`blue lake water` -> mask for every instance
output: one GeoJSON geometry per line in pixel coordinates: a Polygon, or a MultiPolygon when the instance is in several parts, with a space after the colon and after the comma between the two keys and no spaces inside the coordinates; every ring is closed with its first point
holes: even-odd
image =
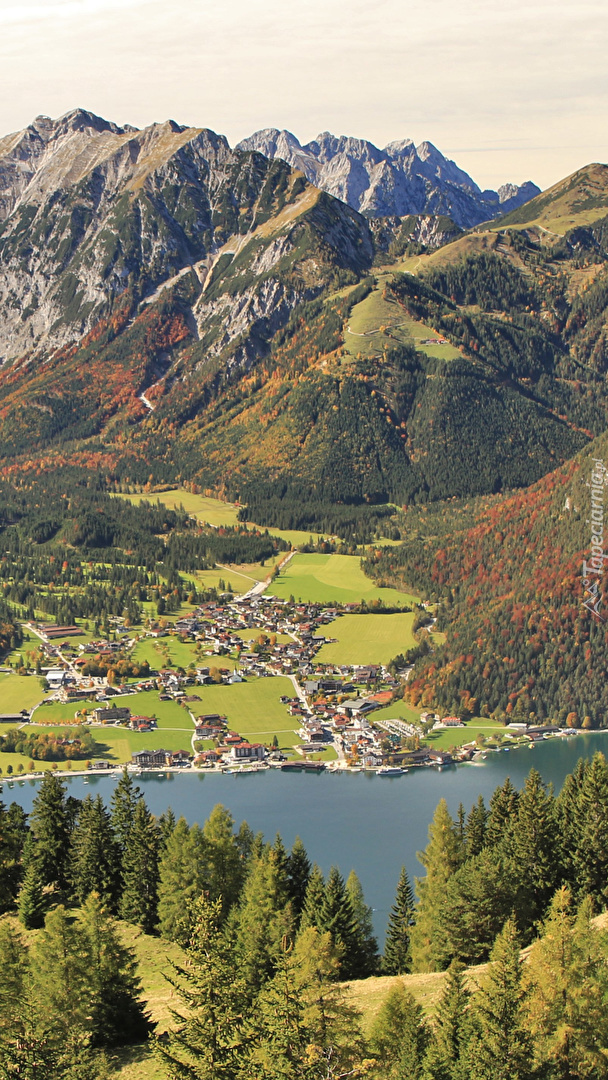
{"type": "MultiPolygon", "coordinates": [[[[153,813],[160,814],[170,805],[177,816],[184,815],[188,821],[202,823],[217,802],[231,810],[237,825],[245,818],[255,832],[262,831],[269,840],[279,831],[288,848],[299,834],[312,858],[326,874],[332,864],[338,865],[345,876],[354,868],[361,879],[367,901],[374,909],[378,935],[383,937],[401,866],[405,865],[412,879],[422,871],[415,853],[426,846],[428,826],[440,797],[445,797],[453,814],[461,801],[468,810],[481,793],[488,803],[493,790],[508,776],[520,788],[533,765],[557,792],[579,757],[589,757],[598,750],[608,752],[608,733],[597,732],[543,742],[533,748],[490,754],[482,764],[467,764],[443,770],[419,769],[399,777],[387,778],[365,773],[321,774],[288,774],[273,770],[259,773],[225,775],[195,772],[142,775],[136,778],[153,813]]],[[[108,777],[65,777],[68,792],[79,798],[99,793],[108,801],[116,782],[108,777]]],[[[6,804],[16,800],[29,813],[37,787],[37,781],[16,781],[3,784],[2,798],[6,804]]]]}

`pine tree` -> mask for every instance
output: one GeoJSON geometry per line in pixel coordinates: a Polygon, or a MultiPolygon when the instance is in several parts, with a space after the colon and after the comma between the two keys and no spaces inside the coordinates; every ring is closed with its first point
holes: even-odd
{"type": "Polygon", "coordinates": [[[306,898],[306,893],[311,873],[311,865],[305,848],[299,836],[297,836],[289,855],[287,868],[288,874],[288,889],[294,912],[297,918],[301,917],[306,898]]]}
{"type": "Polygon", "coordinates": [[[123,888],[124,869],[123,865],[134,825],[136,809],[142,794],[140,788],[135,785],[125,766],[121,779],[114,789],[111,800],[111,823],[118,850],[119,868],[119,894],[123,888]]]}
{"type": "Polygon", "coordinates": [[[547,790],[539,773],[533,768],[529,774],[519,799],[517,816],[504,840],[502,847],[511,863],[513,877],[517,884],[515,907],[520,929],[524,935],[529,934],[535,923],[543,916],[561,874],[561,856],[554,799],[551,791],[547,790]]]}
{"type": "Polygon", "coordinates": [[[487,823],[489,815],[484,803],[483,796],[480,795],[468,815],[465,828],[466,849],[467,857],[478,855],[484,847],[487,823]]]}
{"type": "Polygon", "coordinates": [[[271,849],[270,856],[274,863],[276,875],[277,898],[280,906],[284,906],[289,899],[289,857],[282,840],[281,836],[277,833],[274,844],[271,849]]]}
{"type": "Polygon", "coordinates": [[[31,831],[36,843],[28,853],[28,860],[33,857],[36,861],[43,885],[53,889],[58,899],[65,898],[68,891],[68,870],[70,830],[65,798],[65,786],[51,771],[46,771],[34,801],[29,821],[31,831]]]}
{"type": "Polygon", "coordinates": [[[573,837],[572,865],[576,896],[590,896],[599,911],[608,904],[608,767],[604,754],[596,753],[587,768],[578,793],[576,819],[576,830],[573,837]]]}
{"type": "Polygon", "coordinates": [[[462,860],[462,847],[456,827],[448,811],[447,804],[443,798],[439,803],[429,830],[429,843],[424,852],[417,855],[426,870],[426,878],[416,879],[416,888],[419,899],[411,940],[412,966],[414,971],[429,971],[444,968],[449,961],[449,945],[442,923],[442,909],[448,880],[458,868],[462,860]]]}
{"type": "Polygon", "coordinates": [[[310,1037],[305,1021],[305,1009],[300,988],[297,983],[296,972],[288,948],[283,948],[278,955],[275,975],[262,989],[256,1001],[254,1015],[249,1022],[252,1039],[252,1050],[247,1072],[252,1080],[259,1077],[265,1080],[306,1080],[310,1075],[307,1050],[310,1044],[310,1037]]]}
{"type": "Polygon", "coordinates": [[[201,897],[197,903],[194,931],[187,952],[186,965],[172,965],[173,973],[169,980],[183,1003],[185,1012],[172,1011],[177,1026],[165,1043],[158,1042],[158,1054],[175,1077],[187,1077],[191,1080],[243,1080],[247,1046],[245,1026],[248,995],[246,984],[235,965],[235,956],[221,929],[222,917],[221,903],[201,897]]]}
{"type": "Polygon", "coordinates": [[[206,846],[208,864],[207,877],[210,900],[221,899],[223,916],[226,917],[231,907],[238,901],[246,871],[246,866],[242,858],[234,833],[234,821],[231,814],[219,803],[213,809],[203,828],[203,834],[206,846]]]}
{"type": "Polygon", "coordinates": [[[98,895],[92,893],[78,915],[78,931],[86,948],[87,970],[86,984],[87,1010],[87,1030],[94,1047],[108,1047],[144,1041],[153,1028],[141,999],[141,986],[133,953],[122,944],[113,921],[98,895]]]}
{"type": "Polygon", "coordinates": [[[80,813],[78,823],[72,835],[72,843],[70,875],[74,892],[80,904],[84,903],[89,894],[94,891],[98,893],[104,902],[114,909],[117,900],[118,880],[117,874],[118,858],[118,851],[111,825],[110,816],[101,798],[98,794],[94,801],[89,795],[83,802],[80,813]]]}
{"type": "Polygon", "coordinates": [[[35,1004],[41,1026],[52,1033],[53,1040],[58,1046],[71,1035],[87,1035],[88,998],[87,993],[88,965],[88,951],[81,935],[62,904],[47,914],[44,929],[37,938],[31,950],[32,1000],[35,1004]]]}
{"type": "Polygon", "coordinates": [[[18,900],[18,908],[20,921],[26,929],[40,929],[44,924],[45,915],[48,907],[48,898],[44,891],[44,882],[40,863],[35,857],[35,842],[31,836],[26,843],[24,854],[25,871],[18,900]]]}
{"type": "Polygon", "coordinates": [[[502,854],[500,848],[484,849],[476,856],[469,858],[447,882],[441,916],[442,929],[445,936],[446,954],[467,964],[479,963],[487,959],[497,935],[512,911],[515,899],[516,885],[511,864],[502,854]]]}
{"type": "Polygon", "coordinates": [[[6,920],[0,920],[0,970],[2,974],[0,981],[0,1043],[19,1030],[25,1010],[28,988],[29,965],[27,952],[23,941],[6,920]]]}
{"type": "Polygon", "coordinates": [[[430,1040],[425,1062],[424,1080],[469,1080],[469,1045],[471,1037],[471,1027],[468,1012],[470,994],[464,983],[464,966],[457,961],[453,961],[448,970],[432,1027],[430,1040]]]}
{"type": "Polygon", "coordinates": [[[392,986],[384,1000],[371,1029],[370,1036],[370,1047],[374,1056],[378,1058],[378,1067],[372,1071],[382,1080],[418,1080],[422,1073],[428,1036],[428,1031],[424,1022],[422,1008],[405,988],[403,982],[392,986]]]}
{"type": "Polygon", "coordinates": [[[481,988],[473,997],[473,1014],[479,1034],[472,1043],[470,1050],[470,1080],[530,1080],[533,1074],[532,1043],[527,1024],[526,1009],[526,994],[522,982],[523,967],[516,924],[513,919],[508,919],[492,950],[488,975],[481,988]]]}
{"type": "Polygon", "coordinates": [[[341,874],[336,867],[331,867],[325,887],[325,894],[319,915],[317,926],[321,933],[329,932],[333,944],[340,956],[340,977],[345,980],[358,978],[365,965],[365,958],[362,954],[361,941],[355,914],[341,874]]]}
{"type": "Polygon", "coordinates": [[[410,942],[411,929],[414,921],[414,902],[413,893],[405,867],[402,867],[397,889],[396,898],[389,915],[385,947],[382,962],[382,972],[387,975],[403,975],[410,971],[411,967],[410,942]]]}
{"type": "Polygon", "coordinates": [[[315,864],[312,868],[306,890],[304,906],[302,911],[300,927],[302,929],[313,927],[319,928],[320,924],[320,915],[325,897],[325,882],[323,874],[319,867],[315,864]]]}
{"type": "Polygon", "coordinates": [[[304,1023],[310,1039],[305,1061],[310,1071],[305,1074],[307,1080],[327,1080],[344,1076],[354,1078],[365,1074],[365,1068],[359,1068],[364,1056],[364,1045],[360,1028],[360,1014],[347,1000],[342,986],[336,983],[341,976],[341,962],[328,933],[321,933],[311,927],[299,933],[294,947],[291,960],[296,976],[296,985],[304,1011],[304,1023]]]}
{"type": "Polygon", "coordinates": [[[279,876],[271,847],[266,847],[261,856],[254,859],[244,885],[240,902],[230,921],[230,927],[235,937],[235,954],[248,986],[252,991],[257,991],[273,974],[282,939],[293,935],[293,918],[290,911],[284,908],[283,884],[279,876]]]}
{"type": "Polygon", "coordinates": [[[255,837],[252,830],[246,821],[243,820],[236,835],[236,846],[241,859],[242,866],[246,868],[252,856],[255,837]]]}
{"type": "Polygon", "coordinates": [[[529,994],[528,1025],[534,1041],[537,1067],[549,1069],[551,1077],[560,1080],[582,1077],[605,1078],[608,1074],[606,1051],[608,1044],[608,1016],[605,1005],[608,995],[608,936],[591,925],[591,902],[586,898],[576,916],[569,890],[564,886],[556,892],[543,927],[542,937],[532,945],[524,977],[529,994]]]}
{"type": "Polygon", "coordinates": [[[119,907],[121,917],[127,921],[138,925],[147,933],[151,933],[156,925],[157,917],[158,890],[159,836],[158,828],[143,799],[141,797],[137,804],[132,828],[123,857],[123,889],[119,907]]]}
{"type": "Polygon", "coordinates": [[[186,948],[192,932],[193,906],[206,885],[206,847],[202,830],[196,824],[190,827],[182,816],[178,821],[162,852],[159,867],[158,905],[159,930],[162,935],[186,948]]]}
{"type": "Polygon", "coordinates": [[[160,815],[158,821],[161,844],[161,848],[165,848],[176,826],[176,820],[175,813],[169,805],[164,813],[160,815]]]}
{"type": "Polygon", "coordinates": [[[503,784],[495,790],[490,801],[490,808],[485,830],[485,845],[493,847],[501,843],[517,815],[519,799],[519,794],[508,776],[503,784]]]}
{"type": "Polygon", "coordinates": [[[358,928],[360,960],[360,978],[368,977],[376,973],[379,961],[377,940],[374,933],[373,920],[373,909],[366,904],[362,887],[358,877],[353,869],[346,882],[346,892],[350,901],[358,928]]]}
{"type": "Polygon", "coordinates": [[[7,911],[12,908],[18,893],[22,878],[22,858],[24,846],[28,835],[27,816],[20,806],[16,803],[12,803],[8,810],[0,801],[0,912],[7,911]]]}
{"type": "Polygon", "coordinates": [[[563,786],[556,800],[556,810],[558,825],[562,840],[562,856],[564,876],[564,882],[570,885],[574,892],[577,886],[577,872],[575,866],[575,858],[578,845],[581,826],[579,810],[579,799],[589,764],[585,759],[579,759],[573,771],[566,776],[563,786]]]}

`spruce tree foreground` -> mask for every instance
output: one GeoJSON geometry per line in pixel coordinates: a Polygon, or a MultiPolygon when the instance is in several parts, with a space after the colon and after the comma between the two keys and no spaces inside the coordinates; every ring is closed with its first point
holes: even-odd
{"type": "Polygon", "coordinates": [[[127,772],[116,786],[109,811],[100,798],[68,799],[60,779],[50,771],[42,780],[30,817],[0,805],[0,1080],[103,1080],[120,1075],[121,1047],[143,1046],[156,1057],[155,1074],[174,1080],[499,1080],[608,1080],[608,936],[601,919],[608,877],[608,766],[601,754],[579,764],[556,798],[533,769],[520,793],[506,780],[486,808],[482,800],[454,820],[442,800],[429,829],[429,845],[420,858],[427,875],[415,882],[416,900],[405,869],[401,871],[382,958],[358,876],[312,866],[299,837],[289,852],[278,835],[270,844],[244,824],[237,829],[227,809],[217,805],[201,828],[167,812],[156,820],[127,772]],[[125,944],[125,922],[152,944],[155,937],[174,943],[164,974],[171,1003],[170,1022],[154,1025],[133,950],[125,944]],[[394,978],[373,986],[377,1008],[372,1018],[355,1009],[347,982],[379,974],[394,978]],[[430,998],[416,972],[435,980],[430,998]]]}

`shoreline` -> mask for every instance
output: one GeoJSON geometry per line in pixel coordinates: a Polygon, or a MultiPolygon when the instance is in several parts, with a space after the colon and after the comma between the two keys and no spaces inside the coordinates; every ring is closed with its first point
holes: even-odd
{"type": "Polygon", "coordinates": [[[380,773],[380,767],[351,766],[341,762],[309,762],[306,769],[304,761],[290,761],[287,769],[280,768],[285,763],[267,764],[260,768],[238,768],[224,767],[202,768],[173,766],[142,768],[135,768],[129,763],[120,763],[104,769],[72,770],[43,770],[0,777],[0,793],[4,786],[23,781],[35,782],[41,780],[46,772],[51,771],[61,779],[67,779],[71,777],[120,778],[126,769],[129,776],[188,775],[223,775],[230,776],[255,774],[278,771],[298,773],[315,771],[331,774],[354,774],[379,775],[383,779],[395,779],[412,771],[432,770],[436,772],[446,771],[462,766],[481,767],[484,763],[484,755],[535,749],[536,745],[583,735],[608,733],[608,728],[585,731],[578,729],[564,729],[557,735],[551,735],[540,740],[510,747],[501,747],[482,749],[475,753],[481,755],[481,760],[454,760],[448,763],[413,764],[394,767],[402,770],[391,775],[380,773]]]}

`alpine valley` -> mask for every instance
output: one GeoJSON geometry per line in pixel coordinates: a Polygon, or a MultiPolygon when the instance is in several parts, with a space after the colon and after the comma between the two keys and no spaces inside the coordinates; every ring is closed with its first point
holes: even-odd
{"type": "Polygon", "coordinates": [[[0,458],[6,528],[20,521],[34,489],[44,527],[34,530],[41,543],[65,536],[74,544],[76,492],[92,485],[114,492],[180,486],[239,502],[257,525],[331,533],[352,545],[384,535],[406,543],[368,556],[368,572],[438,602],[447,640],[419,659],[407,692],[426,703],[496,712],[578,713],[602,724],[605,663],[592,660],[604,646],[605,632],[581,606],[577,570],[585,544],[584,478],[608,428],[608,166],[592,163],[541,194],[532,183],[485,192],[429,143],[396,142],[381,150],[364,141],[325,134],[303,147],[289,131],[261,130],[232,150],[222,135],[169,122],[137,131],[77,110],[55,121],[44,117],[0,141],[0,458]],[[65,486],[49,517],[44,500],[51,476],[53,493],[65,486]]]}

